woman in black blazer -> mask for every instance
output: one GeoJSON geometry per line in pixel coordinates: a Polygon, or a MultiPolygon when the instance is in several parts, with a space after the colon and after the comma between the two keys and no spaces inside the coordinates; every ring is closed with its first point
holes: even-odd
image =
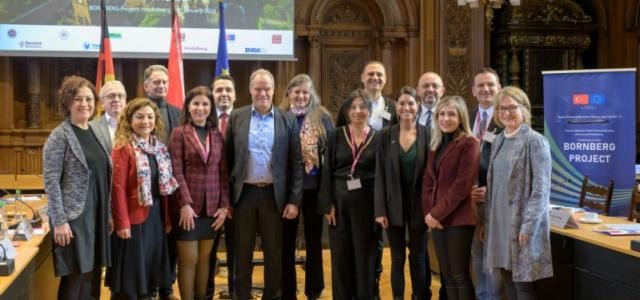
{"type": "Polygon", "coordinates": [[[409,248],[409,262],[412,287],[412,299],[431,299],[430,285],[431,277],[426,267],[428,261],[426,249],[427,237],[421,201],[421,192],[422,180],[430,136],[429,129],[415,122],[419,105],[416,92],[412,87],[403,87],[397,100],[396,105],[398,124],[383,129],[380,134],[380,140],[377,153],[375,176],[375,210],[376,222],[386,229],[391,249],[392,262],[391,271],[391,282],[394,299],[403,299],[404,291],[404,271],[406,246],[409,248]],[[405,240],[405,234],[408,229],[409,235],[408,245],[405,240]]]}

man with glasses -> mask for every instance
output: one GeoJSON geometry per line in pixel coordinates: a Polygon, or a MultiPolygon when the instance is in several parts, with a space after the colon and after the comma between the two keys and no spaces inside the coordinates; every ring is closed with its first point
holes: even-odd
{"type": "MultiPolygon", "coordinates": [[[[494,96],[501,90],[501,86],[497,72],[490,68],[482,68],[475,73],[472,89],[472,93],[478,102],[478,108],[469,115],[470,121],[473,127],[473,134],[477,137],[481,144],[480,165],[477,184],[473,186],[471,193],[472,198],[476,204],[478,221],[478,224],[482,224],[481,220],[484,218],[484,208],[486,191],[487,175],[490,157],[491,145],[496,134],[503,130],[492,122],[494,112],[493,101],[494,96]]],[[[472,271],[476,280],[475,286],[476,298],[480,300],[491,299],[500,299],[501,295],[501,278],[499,272],[493,272],[489,274],[485,274],[482,267],[483,251],[483,242],[480,236],[484,230],[481,226],[477,226],[472,243],[471,256],[472,254],[472,271]]]]}
{"type": "Polygon", "coordinates": [[[96,133],[98,138],[102,140],[110,153],[113,146],[112,142],[115,137],[118,119],[126,104],[127,95],[123,85],[120,81],[114,80],[105,83],[99,92],[100,101],[104,109],[104,114],[99,118],[92,121],[93,125],[97,128],[96,133]]]}
{"type": "Polygon", "coordinates": [[[421,100],[421,104],[418,113],[418,123],[429,128],[433,128],[434,124],[434,114],[436,105],[445,92],[445,88],[442,79],[437,73],[431,72],[425,72],[420,78],[416,90],[421,100]]]}

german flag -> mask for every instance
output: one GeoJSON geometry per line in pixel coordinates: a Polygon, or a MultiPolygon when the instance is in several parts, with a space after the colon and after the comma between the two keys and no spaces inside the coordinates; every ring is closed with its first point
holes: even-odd
{"type": "Polygon", "coordinates": [[[101,31],[100,50],[98,58],[98,62],[96,84],[96,89],[99,91],[103,83],[108,81],[115,80],[115,75],[114,70],[112,53],[106,15],[106,9],[104,0],[100,0],[101,12],[101,31]]]}

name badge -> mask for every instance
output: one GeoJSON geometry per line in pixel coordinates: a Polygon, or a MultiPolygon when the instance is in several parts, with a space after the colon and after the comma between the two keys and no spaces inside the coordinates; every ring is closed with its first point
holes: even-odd
{"type": "Polygon", "coordinates": [[[491,132],[486,132],[483,137],[483,141],[485,141],[489,143],[493,143],[497,136],[495,133],[491,132]]]}
{"type": "Polygon", "coordinates": [[[349,191],[360,189],[362,188],[361,182],[359,178],[355,178],[347,180],[347,187],[349,191]]]}
{"type": "Polygon", "coordinates": [[[384,111],[379,113],[379,116],[387,120],[387,121],[391,119],[391,113],[388,112],[388,111],[384,111]]]}

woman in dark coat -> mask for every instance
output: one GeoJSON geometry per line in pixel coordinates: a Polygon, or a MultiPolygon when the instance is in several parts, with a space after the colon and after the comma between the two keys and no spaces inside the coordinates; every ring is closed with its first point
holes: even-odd
{"type": "MultiPolygon", "coordinates": [[[[305,271],[305,295],[310,299],[317,299],[324,288],[322,253],[322,236],[323,214],[317,211],[318,203],[318,192],[320,184],[322,156],[326,148],[327,136],[331,134],[334,129],[329,112],[322,106],[320,98],[310,77],[305,74],[300,74],[292,78],[287,87],[280,108],[294,114],[297,119],[303,160],[305,167],[303,189],[302,209],[304,225],[304,234],[306,250],[305,271]]],[[[294,219],[285,219],[283,229],[283,299],[296,299],[295,247],[299,221],[299,216],[294,219]]]]}
{"type": "Polygon", "coordinates": [[[339,300],[362,299],[373,300],[374,286],[374,268],[378,226],[374,220],[374,198],[375,158],[379,134],[368,125],[368,119],[371,112],[371,102],[363,90],[358,89],[351,93],[343,105],[347,107],[348,125],[336,128],[333,135],[329,137],[322,173],[322,180],[320,194],[320,210],[325,213],[329,224],[329,234],[331,253],[333,298],[339,300]]]}
{"type": "Polygon", "coordinates": [[[48,199],[48,212],[54,239],[53,252],[55,275],[61,277],[58,293],[58,299],[86,299],[100,295],[102,266],[109,266],[111,262],[109,236],[110,227],[109,222],[110,217],[109,194],[111,174],[111,162],[107,148],[97,137],[89,122],[94,114],[97,95],[93,84],[83,77],[71,76],[64,80],[58,92],[58,98],[65,120],[51,132],[43,148],[43,173],[45,189],[48,199]]]}
{"type": "Polygon", "coordinates": [[[476,298],[470,276],[470,249],[476,221],[472,208],[471,191],[479,166],[479,144],[471,132],[466,104],[460,96],[449,96],[440,100],[436,106],[435,119],[437,125],[432,132],[428,162],[424,177],[422,200],[426,223],[433,233],[434,244],[438,258],[440,269],[444,279],[447,297],[452,300],[459,299],[469,300],[476,298]]]}
{"type": "Polygon", "coordinates": [[[422,178],[426,162],[430,134],[429,130],[415,121],[418,109],[417,95],[415,90],[410,87],[403,87],[396,102],[395,109],[398,119],[398,124],[387,127],[381,131],[376,163],[375,208],[376,222],[386,229],[391,251],[391,284],[394,299],[403,299],[405,282],[404,277],[404,269],[407,246],[409,250],[409,260],[412,289],[412,299],[431,299],[430,285],[431,277],[426,266],[428,261],[426,254],[427,233],[424,221],[421,198],[422,178]],[[408,245],[405,236],[408,231],[408,245]]]}

